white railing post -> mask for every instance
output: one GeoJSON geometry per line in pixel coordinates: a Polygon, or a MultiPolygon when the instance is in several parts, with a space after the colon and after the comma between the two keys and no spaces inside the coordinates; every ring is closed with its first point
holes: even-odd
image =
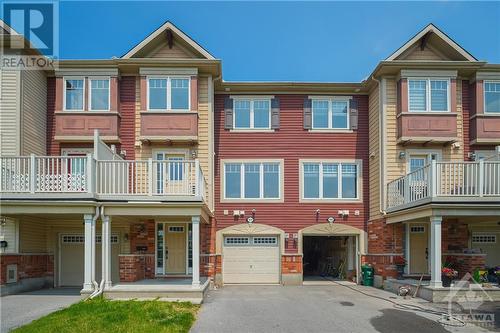
{"type": "Polygon", "coordinates": [[[149,158],[148,161],[148,190],[149,196],[152,196],[153,194],[153,162],[152,158],[149,158]]]}
{"type": "Polygon", "coordinates": [[[436,197],[437,195],[438,182],[437,169],[437,164],[436,160],[432,160],[431,162],[430,177],[430,183],[429,181],[430,187],[430,192],[431,198],[436,197]]]}
{"type": "Polygon", "coordinates": [[[93,172],[92,154],[88,152],[86,160],[86,170],[85,174],[87,187],[87,193],[93,193],[94,191],[94,177],[96,173],[97,172],[93,172]]]}
{"type": "Polygon", "coordinates": [[[199,160],[197,159],[195,159],[195,196],[199,196],[201,191],[200,188],[200,167],[199,160]]]}
{"type": "Polygon", "coordinates": [[[31,193],[35,193],[36,187],[37,178],[36,161],[35,154],[31,154],[30,157],[30,191],[31,193]]]}
{"type": "Polygon", "coordinates": [[[478,189],[478,193],[480,197],[483,197],[484,191],[484,173],[485,169],[484,160],[480,159],[482,160],[479,160],[479,180],[478,189]]]}

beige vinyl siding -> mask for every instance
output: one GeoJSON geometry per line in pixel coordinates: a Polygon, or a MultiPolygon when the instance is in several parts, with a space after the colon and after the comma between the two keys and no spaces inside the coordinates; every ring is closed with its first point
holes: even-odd
{"type": "Polygon", "coordinates": [[[0,241],[7,241],[7,248],[0,248],[0,253],[16,253],[18,250],[18,246],[17,242],[18,240],[17,236],[18,230],[18,225],[17,220],[11,219],[7,219],[5,225],[0,226],[0,241]]]}
{"type": "Polygon", "coordinates": [[[457,99],[456,103],[457,121],[457,131],[458,143],[460,143],[460,147],[457,149],[452,148],[450,144],[444,147],[443,148],[443,159],[446,160],[464,161],[464,141],[463,120],[462,87],[462,80],[458,79],[456,81],[456,95],[457,99]]]}
{"type": "Polygon", "coordinates": [[[155,58],[168,58],[173,59],[192,58],[196,58],[196,56],[185,48],[174,41],[174,45],[170,48],[163,43],[160,47],[152,51],[150,57],[155,58]]]}
{"type": "MultiPolygon", "coordinates": [[[[163,144],[144,144],[139,141],[136,141],[135,159],[140,160],[146,160],[153,157],[152,154],[153,150],[157,150],[184,149],[188,151],[196,150],[200,165],[208,185],[206,193],[209,202],[211,202],[211,191],[209,191],[210,185],[210,178],[209,176],[211,171],[209,165],[209,107],[208,80],[208,76],[198,76],[198,145],[193,147],[189,145],[176,144],[175,146],[163,144]]],[[[140,137],[141,127],[141,121],[140,117],[141,105],[140,80],[136,80],[136,130],[136,138],[140,137]]]]}
{"type": "Polygon", "coordinates": [[[22,85],[21,90],[22,94],[21,127],[21,155],[27,155],[31,154],[42,155],[46,155],[46,124],[47,126],[46,116],[47,104],[46,106],[47,94],[46,77],[43,71],[29,70],[31,71],[23,71],[22,76],[22,85]]]}
{"type": "Polygon", "coordinates": [[[409,49],[398,57],[398,60],[450,60],[443,56],[442,56],[432,49],[427,46],[422,50],[420,49],[420,45],[416,45],[409,49]]]}
{"type": "Polygon", "coordinates": [[[46,246],[46,225],[44,219],[35,217],[24,217],[19,220],[19,229],[20,233],[19,240],[20,245],[19,248],[20,252],[29,253],[43,253],[47,251],[46,246]]]}
{"type": "Polygon", "coordinates": [[[397,144],[397,117],[396,119],[397,109],[396,78],[387,78],[386,85],[386,161],[386,181],[389,182],[405,174],[406,170],[405,159],[399,159],[399,152],[405,150],[405,147],[399,146],[397,144]]]}
{"type": "Polygon", "coordinates": [[[19,142],[20,138],[20,124],[19,117],[20,99],[19,95],[20,79],[20,71],[0,70],[0,94],[1,92],[0,101],[0,155],[6,155],[11,156],[20,155],[20,146],[19,142]]]}
{"type": "Polygon", "coordinates": [[[369,201],[370,209],[370,219],[375,219],[381,217],[380,208],[380,164],[379,129],[379,89],[378,86],[369,94],[369,154],[373,154],[375,156],[369,159],[369,175],[370,197],[369,201]]]}

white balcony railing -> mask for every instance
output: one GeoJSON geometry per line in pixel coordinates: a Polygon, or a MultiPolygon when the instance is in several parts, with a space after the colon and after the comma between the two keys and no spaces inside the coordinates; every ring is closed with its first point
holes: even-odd
{"type": "Polygon", "coordinates": [[[90,192],[91,188],[89,185],[90,175],[89,171],[92,165],[92,159],[85,157],[77,157],[61,156],[51,157],[45,156],[39,157],[33,155],[29,157],[0,157],[1,178],[0,181],[0,192],[5,193],[74,193],[90,192]]]}
{"type": "Polygon", "coordinates": [[[205,198],[206,183],[198,161],[172,160],[97,160],[90,154],[86,156],[77,157],[62,156],[40,157],[32,155],[27,157],[0,157],[1,176],[0,181],[0,192],[4,196],[8,194],[37,193],[86,193],[90,196],[96,197],[103,196],[109,197],[126,196],[164,196],[180,197],[184,196],[205,198]]]}
{"type": "Polygon", "coordinates": [[[432,161],[432,163],[410,173],[404,176],[394,180],[387,184],[387,201],[388,211],[411,207],[425,201],[432,201],[436,199],[446,199],[458,201],[471,199],[478,200],[496,197],[500,198],[500,161],[481,160],[477,162],[440,162],[432,161]]]}

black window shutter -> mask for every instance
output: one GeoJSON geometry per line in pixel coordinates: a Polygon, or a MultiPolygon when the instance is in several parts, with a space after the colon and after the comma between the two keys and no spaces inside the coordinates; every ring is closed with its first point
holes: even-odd
{"type": "Polygon", "coordinates": [[[350,107],[349,113],[350,121],[350,129],[353,130],[357,130],[358,128],[358,101],[355,99],[351,99],[349,103],[350,107]]]}
{"type": "Polygon", "coordinates": [[[224,128],[227,129],[232,129],[233,127],[233,100],[229,97],[225,97],[224,102],[224,128]]]}
{"type": "Polygon", "coordinates": [[[271,101],[271,129],[279,129],[280,127],[280,100],[277,98],[273,98],[271,101]]]}
{"type": "Polygon", "coordinates": [[[305,100],[304,98],[303,117],[303,125],[304,129],[312,129],[312,103],[311,99],[306,98],[305,100]]]}

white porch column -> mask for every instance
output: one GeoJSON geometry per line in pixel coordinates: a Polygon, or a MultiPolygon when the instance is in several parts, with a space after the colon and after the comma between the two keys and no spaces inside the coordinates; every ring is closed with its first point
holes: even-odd
{"type": "Polygon", "coordinates": [[[112,285],[111,272],[111,217],[104,215],[102,218],[102,277],[105,282],[105,289],[109,289],[112,285]]]}
{"type": "Polygon", "coordinates": [[[85,293],[89,293],[93,291],[93,268],[95,260],[94,261],[92,248],[95,247],[95,229],[95,223],[91,214],[85,214],[84,217],[84,230],[85,234],[84,238],[84,282],[82,292],[85,293]]]}
{"type": "Polygon", "coordinates": [[[200,216],[192,216],[192,275],[192,287],[199,287],[200,285],[200,216]]]}
{"type": "Polygon", "coordinates": [[[441,245],[441,234],[442,216],[430,216],[430,226],[431,242],[430,246],[431,250],[430,262],[431,268],[431,277],[430,286],[436,288],[442,287],[441,274],[441,262],[442,258],[441,245]]]}

